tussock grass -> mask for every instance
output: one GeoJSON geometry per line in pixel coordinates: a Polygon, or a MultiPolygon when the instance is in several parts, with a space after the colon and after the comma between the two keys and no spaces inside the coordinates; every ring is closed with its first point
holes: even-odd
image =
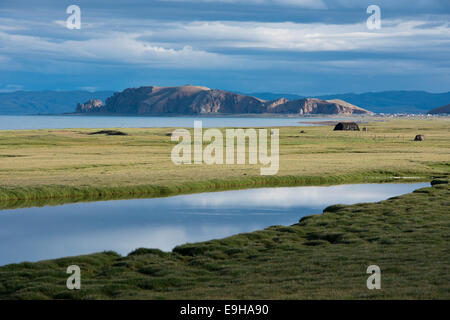
{"type": "Polygon", "coordinates": [[[180,246],[168,253],[153,249],[138,249],[125,257],[109,252],[30,263],[11,264],[0,268],[0,299],[298,299],[450,299],[449,283],[450,241],[449,190],[446,178],[450,172],[450,120],[437,120],[400,120],[365,124],[369,132],[333,132],[331,127],[308,127],[303,134],[300,127],[287,127],[280,130],[280,171],[276,177],[260,177],[259,166],[174,166],[170,160],[170,152],[174,144],[170,140],[171,129],[122,129],[128,136],[87,135],[92,129],[0,131],[0,209],[41,205],[55,205],[67,202],[165,196],[186,193],[255,187],[332,184],[355,182],[419,181],[436,177],[434,186],[381,202],[352,205],[335,205],[325,209],[323,214],[303,218],[298,224],[289,227],[277,226],[224,239],[180,246]],[[78,264],[82,270],[82,291],[68,291],[65,286],[67,265],[78,264]],[[382,272],[382,291],[369,291],[366,287],[366,267],[372,264],[380,265],[382,272]],[[414,136],[423,132],[427,137],[425,142],[413,142],[414,136]]]}
{"type": "Polygon", "coordinates": [[[448,184],[440,183],[433,187],[420,189],[415,192],[376,203],[367,203],[352,205],[335,205],[326,209],[323,214],[304,217],[297,224],[290,226],[274,226],[261,231],[242,234],[223,239],[179,246],[170,253],[154,249],[138,249],[126,256],[120,256],[113,252],[109,252],[30,263],[11,264],[0,268],[0,299],[450,299],[450,253],[448,246],[450,238],[450,215],[449,209],[450,190],[448,184]],[[65,286],[67,265],[78,264],[82,271],[82,290],[70,292],[65,286]],[[381,267],[382,290],[368,290],[366,286],[366,268],[373,263],[381,267]]]}

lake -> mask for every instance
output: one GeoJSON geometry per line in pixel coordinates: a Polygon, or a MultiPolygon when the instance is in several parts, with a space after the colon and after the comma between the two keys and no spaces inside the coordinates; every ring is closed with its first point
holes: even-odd
{"type": "Polygon", "coordinates": [[[210,128],[230,127],[234,128],[243,127],[271,127],[294,126],[306,126],[314,124],[300,123],[301,122],[328,121],[343,120],[336,118],[288,117],[257,117],[253,116],[231,117],[209,117],[205,116],[197,117],[192,116],[172,117],[149,117],[127,116],[32,116],[10,116],[0,115],[0,130],[33,129],[56,129],[79,128],[136,128],[159,127],[193,127],[195,119],[203,121],[203,127],[210,128]]]}
{"type": "Polygon", "coordinates": [[[25,208],[0,211],[0,265],[11,263],[56,258],[112,250],[124,255],[139,247],[154,248],[169,251],[178,245],[221,238],[240,233],[260,230],[273,225],[291,225],[298,222],[303,216],[321,213],[327,206],[338,203],[347,204],[378,201],[410,192],[419,188],[429,186],[429,182],[412,184],[363,184],[314,187],[263,188],[176,196],[164,198],[106,201],[69,204],[56,206],[25,208]]]}

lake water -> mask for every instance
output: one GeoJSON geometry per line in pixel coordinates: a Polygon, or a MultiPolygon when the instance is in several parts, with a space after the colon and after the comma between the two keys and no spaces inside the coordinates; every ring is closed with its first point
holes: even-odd
{"type": "Polygon", "coordinates": [[[157,127],[193,127],[195,119],[203,121],[203,127],[208,128],[231,127],[270,127],[293,126],[302,126],[313,125],[298,122],[308,122],[325,120],[329,121],[342,120],[337,118],[269,117],[249,117],[245,116],[241,117],[192,117],[188,116],[182,117],[154,117],[120,116],[4,116],[0,115],[0,130],[31,129],[54,129],[77,128],[134,128],[157,127]]]}
{"type": "Polygon", "coordinates": [[[324,187],[299,187],[254,189],[175,196],[166,198],[126,200],[80,203],[49,207],[17,209],[0,211],[0,265],[25,261],[33,261],[112,250],[124,255],[139,247],[156,248],[167,251],[178,245],[221,238],[240,233],[260,230],[273,225],[291,225],[298,222],[302,216],[321,213],[327,206],[339,203],[348,204],[379,201],[394,196],[404,194],[429,185],[427,182],[414,184],[372,184],[344,185],[324,187]]]}

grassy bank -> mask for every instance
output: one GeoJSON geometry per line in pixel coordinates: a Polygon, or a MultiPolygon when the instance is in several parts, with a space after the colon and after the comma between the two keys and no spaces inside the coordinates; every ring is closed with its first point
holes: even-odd
{"type": "Polygon", "coordinates": [[[68,203],[85,202],[103,200],[136,199],[141,198],[166,197],[176,195],[205,192],[233,190],[252,188],[276,187],[319,185],[334,185],[346,183],[382,183],[387,182],[394,183],[417,182],[429,181],[429,176],[407,178],[409,179],[394,179],[394,173],[382,172],[376,172],[357,175],[317,177],[300,177],[291,176],[275,177],[251,177],[243,179],[227,180],[196,181],[177,185],[162,186],[148,185],[113,187],[106,186],[102,187],[94,186],[75,186],[53,185],[0,188],[0,209],[7,209],[31,207],[37,206],[58,205],[68,203]]]}
{"type": "Polygon", "coordinates": [[[331,127],[280,127],[280,171],[275,177],[260,177],[260,165],[193,165],[175,166],[169,158],[174,145],[169,136],[173,129],[167,128],[139,129],[121,129],[129,136],[88,135],[96,130],[81,129],[0,131],[0,208],[19,206],[58,203],[88,200],[165,196],[174,194],[265,186],[281,186],[390,181],[397,177],[416,177],[420,180],[448,174],[450,170],[449,156],[450,152],[450,119],[430,120],[399,120],[364,124],[369,132],[333,132],[331,127]],[[426,134],[426,141],[414,143],[413,139],[416,134],[426,134]]]}
{"type": "Polygon", "coordinates": [[[180,246],[168,253],[150,249],[139,249],[125,257],[110,252],[31,263],[14,264],[0,267],[0,299],[45,299],[49,298],[74,299],[286,299],[450,299],[450,251],[448,246],[450,231],[449,201],[450,195],[448,184],[440,184],[381,202],[331,206],[325,210],[324,214],[305,217],[299,223],[289,227],[275,226],[262,231],[238,235],[224,239],[180,246]],[[82,290],[70,291],[65,287],[67,265],[78,264],[82,271],[82,290]],[[366,267],[374,264],[380,266],[382,290],[368,290],[366,286],[366,267]]]}

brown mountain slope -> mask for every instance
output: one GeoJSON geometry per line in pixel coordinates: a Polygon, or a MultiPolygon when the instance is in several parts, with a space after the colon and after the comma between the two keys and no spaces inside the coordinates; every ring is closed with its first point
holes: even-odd
{"type": "Polygon", "coordinates": [[[292,114],[370,114],[371,112],[340,100],[328,101],[317,99],[304,99],[289,101],[284,98],[272,101],[266,101],[253,97],[226,91],[197,86],[188,85],[180,87],[157,87],[153,86],[127,89],[121,92],[116,93],[111,97],[107,99],[105,104],[100,107],[92,108],[77,108],[78,112],[87,113],[94,112],[143,115],[160,114],[254,114],[269,113],[292,114]]]}
{"type": "Polygon", "coordinates": [[[309,114],[372,114],[371,112],[356,106],[350,104],[344,101],[340,100],[333,100],[327,101],[319,99],[311,98],[307,98],[298,100],[288,101],[282,104],[279,104],[270,109],[266,112],[275,113],[300,114],[300,115],[309,114]]]}
{"type": "Polygon", "coordinates": [[[354,111],[351,113],[367,113],[365,112],[373,113],[369,111],[357,106],[340,99],[334,99],[332,100],[325,100],[328,102],[335,103],[344,107],[345,108],[353,109],[354,111]]]}
{"type": "Polygon", "coordinates": [[[265,111],[261,100],[253,97],[242,95],[220,90],[212,90],[206,87],[192,86],[191,85],[179,87],[146,87],[127,89],[120,93],[115,93],[112,97],[107,99],[103,111],[110,113],[128,113],[144,115],[147,114],[161,114],[165,113],[174,114],[191,114],[214,113],[261,113],[265,111]]]}

